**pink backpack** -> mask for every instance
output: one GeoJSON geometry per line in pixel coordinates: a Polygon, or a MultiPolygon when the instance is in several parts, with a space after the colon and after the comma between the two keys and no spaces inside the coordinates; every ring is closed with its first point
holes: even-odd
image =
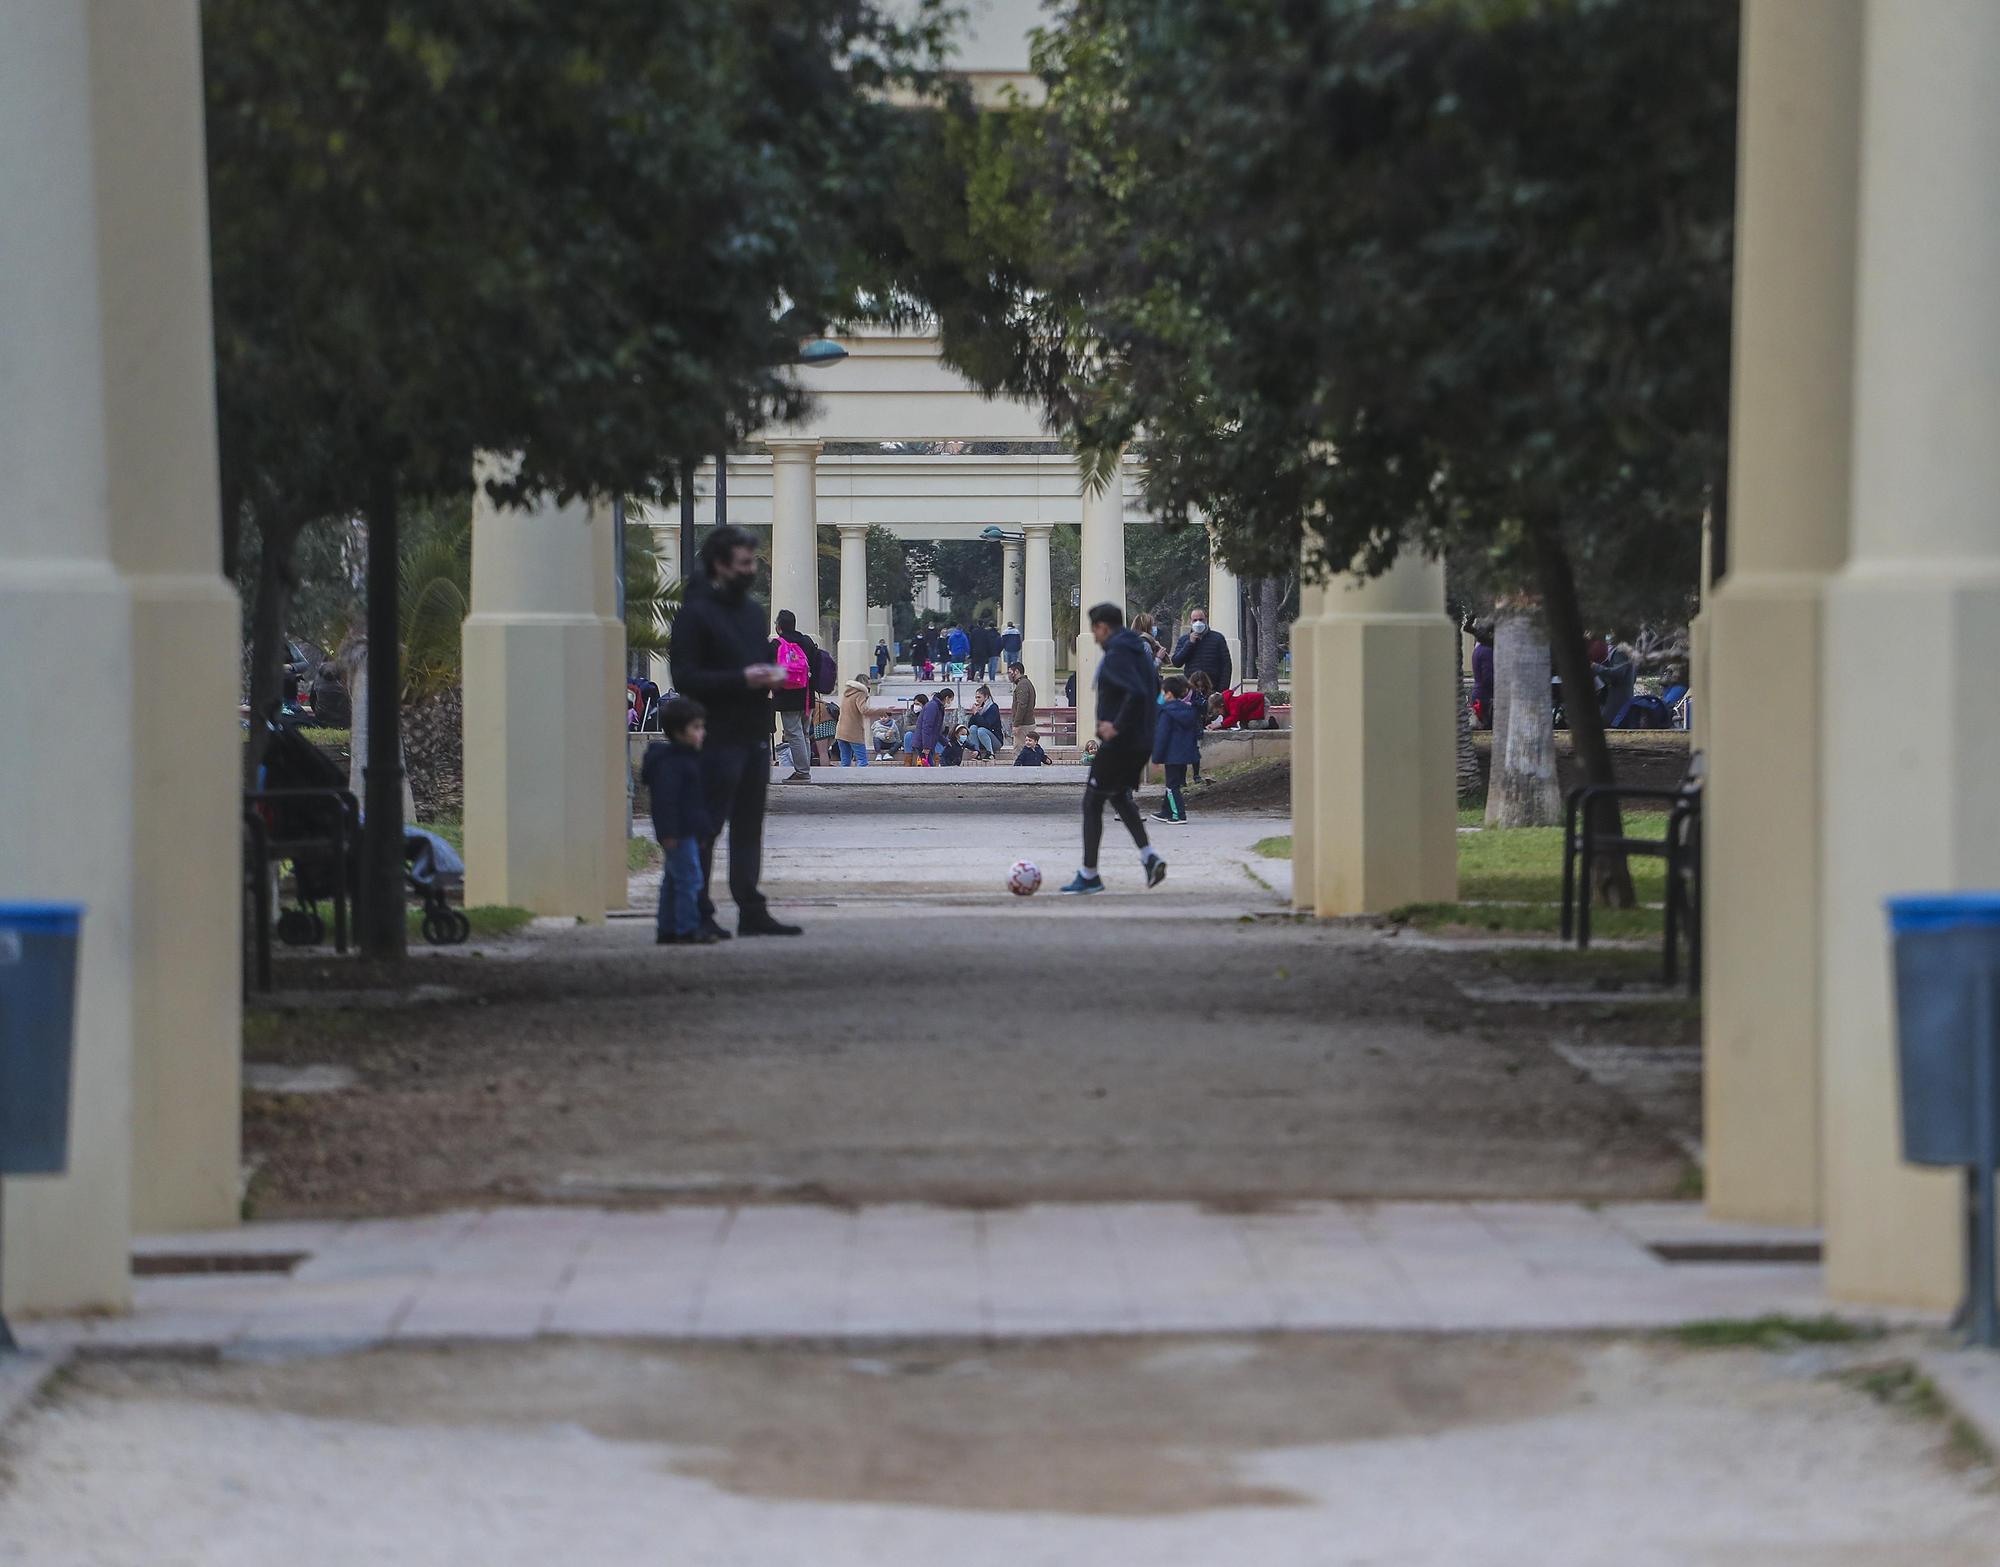
{"type": "Polygon", "coordinates": [[[776,663],[784,673],[786,687],[794,689],[807,688],[811,682],[811,672],[807,656],[803,648],[780,636],[776,641],[776,663]]]}

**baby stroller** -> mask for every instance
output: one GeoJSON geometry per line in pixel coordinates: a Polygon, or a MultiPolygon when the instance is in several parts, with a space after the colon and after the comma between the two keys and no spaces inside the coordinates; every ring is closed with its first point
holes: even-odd
{"type": "Polygon", "coordinates": [[[360,827],[358,808],[340,765],[286,724],[271,722],[258,790],[250,802],[263,822],[271,860],[290,860],[297,906],[280,910],[275,929],[281,942],[288,946],[314,945],[326,938],[325,922],[317,906],[331,900],[342,926],[357,894],[360,827]]]}
{"type": "Polygon", "coordinates": [[[462,944],[468,939],[471,927],[469,917],[449,901],[449,891],[462,888],[465,864],[445,839],[424,829],[406,826],[404,844],[405,878],[407,886],[415,893],[422,908],[420,930],[426,942],[433,946],[462,944]]]}

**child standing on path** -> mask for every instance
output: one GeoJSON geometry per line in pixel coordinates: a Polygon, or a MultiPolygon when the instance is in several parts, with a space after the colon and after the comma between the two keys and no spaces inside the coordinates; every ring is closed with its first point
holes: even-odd
{"type": "Polygon", "coordinates": [[[721,938],[704,928],[698,905],[703,886],[700,844],[711,832],[698,758],[706,733],[705,710],[693,701],[677,697],[666,704],[661,717],[665,740],[648,746],[640,773],[649,790],[652,820],[664,860],[656,928],[656,944],[713,944],[721,938]]]}
{"type": "Polygon", "coordinates": [[[1184,795],[1189,765],[1199,765],[1202,719],[1188,699],[1190,689],[1188,681],[1178,675],[1168,676],[1162,684],[1166,700],[1160,705],[1151,759],[1165,767],[1166,795],[1163,810],[1153,813],[1154,820],[1172,824],[1187,823],[1184,795]]]}

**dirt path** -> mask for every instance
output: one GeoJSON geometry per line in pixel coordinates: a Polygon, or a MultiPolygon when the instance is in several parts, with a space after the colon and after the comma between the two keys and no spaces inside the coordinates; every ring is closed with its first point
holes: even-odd
{"type": "Polygon", "coordinates": [[[403,1351],[264,1364],[85,1363],[8,1441],[12,1483],[0,1499],[0,1561],[38,1566],[387,1567],[802,1563],[816,1567],[1057,1563],[1298,1567],[1972,1567],[1993,1562],[2000,1512],[1989,1469],[1953,1445],[1943,1421],[1879,1404],[1825,1354],[1690,1353],[1655,1342],[1353,1337],[1061,1343],[966,1352],[907,1346],[877,1354],[572,1344],[403,1351]]]}
{"type": "MultiPolygon", "coordinates": [[[[418,960],[396,983],[429,985],[406,1004],[376,1009],[352,993],[252,1019],[252,1060],[351,1067],[359,1083],[343,1093],[253,1095],[247,1129],[259,1214],[409,1211],[469,1201],[777,1196],[1004,1204],[1033,1200],[1180,1197],[1246,1203],[1293,1196],[1648,1197],[1684,1190],[1688,1164],[1670,1134],[1551,1048],[1577,1038],[1684,1043],[1693,1025],[1683,1010],[1620,1002],[1557,1009],[1490,999],[1515,960],[1397,944],[1373,932],[1293,922],[1246,872],[1250,846],[1273,822],[1212,816],[1166,840],[1176,870],[1160,893],[1138,893],[1131,869],[1107,856],[1105,871],[1127,890],[1083,903],[1011,900],[997,889],[1010,859],[1027,852],[1058,876],[1073,860],[1073,800],[1008,815],[947,805],[846,810],[793,799],[773,822],[770,883],[810,928],[801,941],[742,941],[694,953],[655,949],[645,920],[534,935],[488,954],[418,960]]],[[[288,966],[288,987],[353,989],[358,970],[327,964],[288,966]]]]}

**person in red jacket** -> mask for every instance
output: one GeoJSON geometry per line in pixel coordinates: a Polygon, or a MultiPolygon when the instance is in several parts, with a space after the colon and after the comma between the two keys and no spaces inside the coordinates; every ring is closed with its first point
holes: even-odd
{"type": "Polygon", "coordinates": [[[1237,690],[1217,693],[1211,698],[1209,712],[1211,720],[1207,727],[1212,730],[1254,727],[1263,728],[1268,721],[1267,703],[1262,693],[1237,690]]]}

